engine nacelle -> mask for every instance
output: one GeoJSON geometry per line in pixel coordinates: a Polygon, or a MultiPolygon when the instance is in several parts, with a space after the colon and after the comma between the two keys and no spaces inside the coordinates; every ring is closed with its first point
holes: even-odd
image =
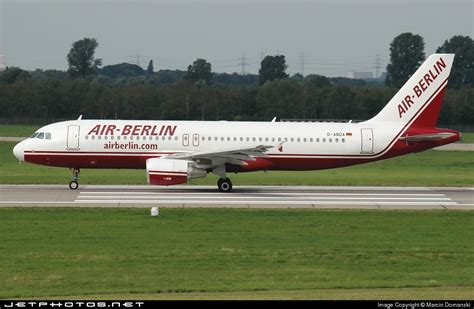
{"type": "Polygon", "coordinates": [[[158,185],[166,185],[164,186],[186,183],[188,179],[204,177],[207,175],[207,171],[202,169],[196,168],[196,163],[193,161],[169,159],[154,158],[146,160],[147,175],[149,184],[158,185]]]}

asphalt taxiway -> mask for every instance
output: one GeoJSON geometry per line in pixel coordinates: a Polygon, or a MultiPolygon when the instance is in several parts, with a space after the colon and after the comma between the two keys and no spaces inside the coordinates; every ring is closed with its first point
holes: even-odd
{"type": "Polygon", "coordinates": [[[360,209],[457,209],[474,210],[474,188],[442,187],[342,187],[302,186],[234,186],[234,190],[230,193],[220,193],[215,186],[184,186],[164,187],[142,186],[104,185],[82,185],[76,190],[70,190],[67,185],[0,185],[0,207],[14,206],[67,207],[174,207],[223,207],[246,208],[330,208],[339,209],[343,208],[360,209]]]}

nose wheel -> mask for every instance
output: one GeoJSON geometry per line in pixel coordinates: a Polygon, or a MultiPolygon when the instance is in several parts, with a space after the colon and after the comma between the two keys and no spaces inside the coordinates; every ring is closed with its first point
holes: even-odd
{"type": "Polygon", "coordinates": [[[228,178],[220,178],[217,183],[219,191],[222,192],[230,192],[232,189],[232,183],[230,179],[228,178]]]}
{"type": "Polygon", "coordinates": [[[78,183],[80,171],[79,169],[72,169],[72,180],[69,184],[69,188],[72,190],[76,190],[79,186],[79,181],[78,183]]]}
{"type": "Polygon", "coordinates": [[[73,190],[77,189],[79,187],[79,183],[76,181],[71,181],[69,184],[69,188],[73,190]]]}

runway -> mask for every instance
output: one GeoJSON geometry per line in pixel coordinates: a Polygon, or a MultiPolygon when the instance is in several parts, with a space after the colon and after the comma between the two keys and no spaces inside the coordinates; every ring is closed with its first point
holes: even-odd
{"type": "Polygon", "coordinates": [[[215,186],[184,186],[164,187],[142,186],[100,185],[81,185],[78,190],[70,190],[67,185],[0,185],[0,207],[18,206],[63,207],[148,207],[154,206],[165,207],[186,207],[265,208],[308,208],[321,209],[325,208],[342,209],[455,209],[474,210],[474,188],[440,187],[346,187],[296,186],[235,186],[231,193],[220,193],[215,186]]]}

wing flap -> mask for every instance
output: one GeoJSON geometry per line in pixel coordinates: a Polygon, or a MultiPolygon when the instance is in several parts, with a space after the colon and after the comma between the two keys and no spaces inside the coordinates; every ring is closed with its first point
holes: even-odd
{"type": "Polygon", "coordinates": [[[219,162],[219,164],[228,163],[238,165],[247,165],[246,161],[255,161],[257,157],[264,157],[267,155],[264,153],[275,146],[270,146],[260,145],[255,147],[249,148],[240,148],[224,149],[219,151],[197,152],[193,152],[179,153],[173,154],[166,156],[166,158],[198,161],[200,159],[204,159],[219,162]]]}

